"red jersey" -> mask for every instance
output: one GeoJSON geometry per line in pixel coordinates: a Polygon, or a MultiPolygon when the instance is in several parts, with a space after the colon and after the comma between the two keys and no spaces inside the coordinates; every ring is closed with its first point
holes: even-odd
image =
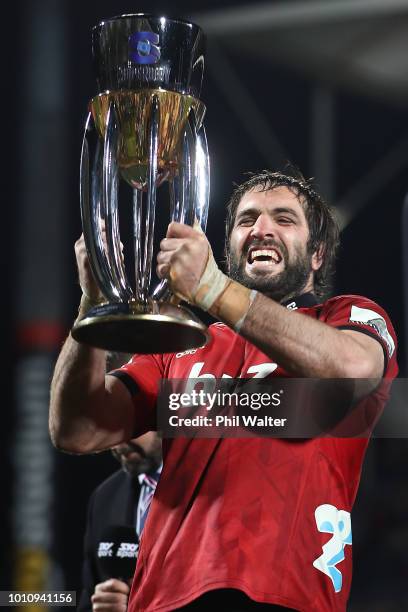
{"type": "MultiPolygon", "coordinates": [[[[285,606],[304,612],[344,611],[350,590],[352,563],[352,540],[350,514],[355,499],[368,438],[318,438],[303,440],[262,438],[218,439],[178,438],[163,440],[164,467],[144,530],[128,608],[132,612],[170,611],[183,606],[210,590],[228,588],[242,590],[255,601],[285,606]]],[[[232,377],[237,378],[289,376],[282,368],[250,343],[223,324],[217,323],[210,327],[211,340],[205,347],[175,354],[136,356],[120,370],[120,377],[131,377],[142,393],[135,395],[135,408],[143,430],[154,429],[158,381],[162,378],[232,377]]],[[[383,345],[385,360],[384,377],[391,379],[397,375],[395,333],[386,312],[373,302],[361,296],[340,296],[318,305],[310,293],[286,305],[336,328],[354,329],[373,336],[383,345]]],[[[387,391],[382,384],[368,398],[381,411],[387,399],[387,391]]]]}

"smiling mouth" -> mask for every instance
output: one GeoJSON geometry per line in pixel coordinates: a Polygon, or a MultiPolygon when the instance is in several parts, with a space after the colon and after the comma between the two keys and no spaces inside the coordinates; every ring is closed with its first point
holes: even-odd
{"type": "Polygon", "coordinates": [[[276,249],[272,248],[265,248],[259,249],[252,249],[249,251],[247,260],[250,265],[256,262],[267,262],[273,264],[278,264],[282,261],[282,257],[280,253],[276,249]]]}

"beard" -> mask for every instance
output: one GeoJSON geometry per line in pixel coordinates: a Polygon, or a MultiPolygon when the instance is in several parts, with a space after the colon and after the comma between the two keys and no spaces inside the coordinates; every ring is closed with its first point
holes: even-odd
{"type": "Polygon", "coordinates": [[[156,471],[159,465],[156,461],[149,457],[145,457],[137,461],[125,460],[122,463],[122,468],[129,474],[134,478],[143,473],[152,473],[156,471]]]}
{"type": "Polygon", "coordinates": [[[126,444],[120,445],[120,450],[113,448],[112,452],[114,456],[121,464],[123,470],[129,474],[134,478],[143,473],[151,473],[157,470],[161,462],[161,455],[159,451],[146,453],[143,448],[131,441],[126,444]],[[132,456],[132,452],[136,452],[137,456],[132,456]]]}
{"type": "Polygon", "coordinates": [[[239,257],[239,258],[230,253],[229,258],[229,277],[250,289],[256,290],[276,301],[280,302],[293,297],[302,293],[306,286],[310,277],[312,270],[311,260],[313,256],[307,251],[303,252],[298,248],[295,253],[294,261],[290,261],[288,252],[285,246],[274,241],[269,240],[257,243],[252,242],[239,257]],[[259,274],[259,276],[249,276],[245,270],[249,248],[256,246],[260,248],[274,247],[278,249],[282,256],[284,264],[284,268],[279,274],[271,276],[267,274],[259,274]]]}

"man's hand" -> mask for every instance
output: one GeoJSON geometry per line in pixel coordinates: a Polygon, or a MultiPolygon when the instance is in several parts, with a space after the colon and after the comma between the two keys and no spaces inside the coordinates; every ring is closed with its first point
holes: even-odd
{"type": "Polygon", "coordinates": [[[94,278],[88,257],[83,234],[82,234],[75,244],[75,251],[80,285],[83,293],[90,301],[96,303],[102,300],[103,296],[94,278]]]}
{"type": "Polygon", "coordinates": [[[209,242],[203,233],[185,225],[173,222],[169,225],[166,238],[161,242],[161,250],[158,255],[157,273],[159,277],[168,279],[172,290],[177,296],[199,307],[213,315],[216,319],[225,320],[234,330],[239,331],[256,293],[232,280],[220,270],[214,258],[209,242]]]}
{"type": "Polygon", "coordinates": [[[160,245],[161,249],[157,257],[157,273],[160,278],[168,278],[172,290],[176,295],[190,303],[194,303],[194,298],[198,288],[200,280],[206,267],[208,258],[211,251],[207,238],[203,233],[183,224],[172,222],[168,227],[166,238],[162,240],[160,245]]]}
{"type": "Polygon", "coordinates": [[[96,585],[94,593],[91,598],[93,611],[118,612],[126,612],[130,588],[127,583],[113,578],[96,585]]]}
{"type": "Polygon", "coordinates": [[[169,280],[171,290],[179,297],[190,303],[198,306],[212,314],[212,309],[231,281],[218,267],[213,256],[208,240],[202,232],[183,224],[172,222],[168,228],[166,237],[160,244],[161,249],[157,258],[157,273],[160,278],[165,278],[169,280]]]}

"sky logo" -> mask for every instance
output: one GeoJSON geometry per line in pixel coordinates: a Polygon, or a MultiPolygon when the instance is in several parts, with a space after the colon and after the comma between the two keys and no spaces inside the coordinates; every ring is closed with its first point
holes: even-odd
{"type": "Polygon", "coordinates": [[[323,554],[313,562],[313,566],[327,575],[332,581],[334,589],[336,593],[340,591],[342,587],[342,574],[335,566],[345,559],[344,546],[352,544],[352,534],[350,513],[343,510],[338,510],[335,506],[328,504],[324,504],[317,507],[315,511],[315,518],[317,527],[320,532],[332,534],[332,538],[322,546],[323,554]]]}
{"type": "Polygon", "coordinates": [[[160,58],[159,35],[152,32],[140,32],[133,33],[129,40],[130,52],[130,59],[134,62],[140,64],[154,64],[158,62],[160,58]]]}

